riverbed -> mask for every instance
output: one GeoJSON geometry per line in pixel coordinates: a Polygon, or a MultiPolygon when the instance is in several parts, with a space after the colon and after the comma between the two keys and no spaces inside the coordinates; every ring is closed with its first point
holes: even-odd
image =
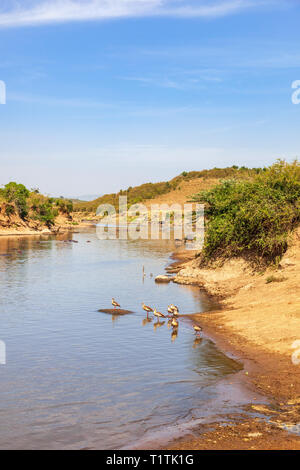
{"type": "Polygon", "coordinates": [[[248,403],[248,397],[229,379],[243,368],[240,363],[227,356],[207,337],[195,338],[190,319],[180,318],[178,332],[169,327],[166,320],[147,319],[141,305],[143,301],[165,314],[169,303],[178,305],[181,314],[189,314],[209,310],[214,307],[210,298],[197,287],[154,283],[155,276],[163,273],[174,247],[173,240],[98,240],[94,228],[58,236],[0,237],[0,339],[6,344],[6,364],[0,366],[0,449],[103,449],[142,448],[167,444],[172,439],[221,416],[237,413],[248,403]],[[111,308],[112,297],[133,314],[121,316],[102,313],[97,310],[111,308]]]}

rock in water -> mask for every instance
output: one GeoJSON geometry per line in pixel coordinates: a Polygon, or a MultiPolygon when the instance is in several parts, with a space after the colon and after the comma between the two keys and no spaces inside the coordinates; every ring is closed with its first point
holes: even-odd
{"type": "Polygon", "coordinates": [[[159,275],[155,277],[155,282],[160,283],[168,283],[172,281],[174,277],[166,275],[159,275]]]}

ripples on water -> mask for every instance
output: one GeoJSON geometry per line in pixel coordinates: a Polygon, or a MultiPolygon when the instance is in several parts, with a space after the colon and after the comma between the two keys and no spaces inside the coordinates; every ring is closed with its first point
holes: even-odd
{"type": "Polygon", "coordinates": [[[118,448],[136,445],[149,445],[153,436],[163,440],[162,429],[170,436],[177,426],[188,426],[192,419],[201,420],[215,413],[231,409],[240,398],[235,397],[235,404],[228,398],[232,392],[220,385],[222,379],[240,369],[240,365],[220,352],[209,339],[196,340],[188,320],[180,320],[177,338],[167,324],[146,321],[141,302],[155,306],[164,313],[169,302],[178,305],[182,314],[209,310],[210,302],[197,288],[170,284],[155,284],[154,276],[162,273],[174,248],[172,241],[99,241],[93,231],[58,237],[20,237],[0,238],[0,339],[6,342],[7,364],[0,367],[0,448],[118,448]],[[110,308],[111,297],[115,297],[125,309],[133,310],[133,314],[119,317],[97,312],[98,308],[110,308]],[[77,244],[64,241],[71,238],[78,240],[77,244]],[[142,271],[144,265],[146,276],[143,280],[142,271]]]}

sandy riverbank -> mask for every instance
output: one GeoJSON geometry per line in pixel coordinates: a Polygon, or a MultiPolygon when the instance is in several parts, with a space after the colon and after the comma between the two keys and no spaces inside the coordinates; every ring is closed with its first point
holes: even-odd
{"type": "Polygon", "coordinates": [[[60,234],[80,229],[81,228],[90,227],[94,223],[85,221],[83,222],[76,222],[76,224],[69,223],[65,222],[59,223],[54,226],[50,229],[44,226],[36,225],[34,228],[24,223],[17,226],[5,227],[0,226],[0,236],[20,236],[39,235],[60,234]]]}
{"type": "Polygon", "coordinates": [[[186,262],[182,266],[175,265],[176,274],[175,283],[198,285],[219,299],[221,309],[213,312],[192,315],[193,320],[202,325],[206,334],[212,338],[223,350],[232,353],[244,363],[244,370],[239,377],[249,388],[253,387],[262,394],[268,397],[270,406],[260,407],[253,402],[251,409],[267,418],[246,416],[226,427],[221,423],[216,423],[208,429],[203,428],[199,437],[190,436],[175,442],[169,448],[178,449],[300,449],[300,364],[297,364],[297,350],[300,346],[295,347],[295,341],[300,340],[300,229],[294,236],[290,247],[277,269],[269,269],[263,272],[254,271],[246,262],[238,259],[225,262],[222,266],[213,266],[209,268],[199,268],[199,263],[197,259],[186,262]],[[299,430],[299,436],[286,432],[284,428],[299,430]]]}

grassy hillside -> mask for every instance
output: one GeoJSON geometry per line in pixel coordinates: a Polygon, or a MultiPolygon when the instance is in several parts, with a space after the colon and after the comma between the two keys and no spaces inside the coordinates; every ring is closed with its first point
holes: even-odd
{"type": "Polygon", "coordinates": [[[146,183],[142,185],[121,190],[117,193],[107,194],[93,201],[87,202],[83,201],[79,202],[74,202],[74,210],[77,211],[96,212],[97,207],[101,204],[111,204],[118,208],[118,199],[120,195],[126,195],[128,199],[128,205],[147,201],[170,193],[177,190],[181,190],[182,186],[186,186],[186,183],[198,179],[205,181],[209,179],[221,179],[226,178],[247,179],[252,177],[263,170],[257,168],[251,169],[234,166],[222,169],[218,168],[208,170],[185,172],[175,177],[169,181],[154,183],[146,183]]]}

